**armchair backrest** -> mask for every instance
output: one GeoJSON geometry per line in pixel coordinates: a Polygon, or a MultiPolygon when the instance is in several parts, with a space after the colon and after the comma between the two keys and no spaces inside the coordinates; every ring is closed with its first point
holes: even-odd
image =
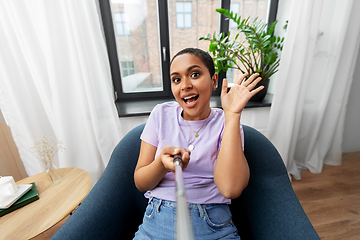
{"type": "MultiPolygon", "coordinates": [[[[302,208],[291,186],[283,161],[275,148],[268,139],[256,130],[244,125],[244,132],[245,153],[250,169],[250,179],[247,187],[238,199],[232,200],[231,209],[234,223],[238,228],[242,240],[249,239],[307,239],[320,239],[302,208]]],[[[119,143],[114,150],[110,160],[103,174],[92,190],[79,207],[51,239],[132,239],[142,221],[143,215],[148,201],[140,191],[135,187],[133,175],[136,166],[141,144],[140,136],[144,127],[144,123],[130,131],[119,143]]]]}

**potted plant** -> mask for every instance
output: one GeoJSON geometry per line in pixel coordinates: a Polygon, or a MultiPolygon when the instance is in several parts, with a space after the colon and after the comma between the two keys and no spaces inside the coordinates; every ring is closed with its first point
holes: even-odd
{"type": "Polygon", "coordinates": [[[256,95],[254,97],[251,101],[262,101],[267,92],[270,77],[278,71],[280,60],[278,52],[282,50],[284,38],[277,37],[273,35],[274,29],[277,22],[276,20],[268,29],[268,24],[257,18],[252,19],[248,18],[244,19],[230,11],[225,9],[216,9],[216,11],[235,22],[237,25],[237,33],[233,39],[230,38],[230,32],[226,35],[222,33],[217,35],[215,31],[211,37],[211,34],[201,38],[198,40],[203,40],[210,41],[209,47],[209,51],[213,56],[216,72],[218,73],[222,71],[226,72],[229,68],[238,69],[243,73],[247,72],[249,76],[254,73],[259,72],[262,80],[259,84],[263,85],[264,89],[256,95]],[[240,40],[241,36],[245,36],[245,40],[240,40]]]}

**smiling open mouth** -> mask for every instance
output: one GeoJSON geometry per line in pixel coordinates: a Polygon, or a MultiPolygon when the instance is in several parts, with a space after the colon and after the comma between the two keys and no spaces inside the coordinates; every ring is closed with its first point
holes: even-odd
{"type": "Polygon", "coordinates": [[[199,95],[194,95],[192,96],[191,96],[183,98],[183,101],[187,104],[189,104],[196,101],[198,99],[199,95]]]}

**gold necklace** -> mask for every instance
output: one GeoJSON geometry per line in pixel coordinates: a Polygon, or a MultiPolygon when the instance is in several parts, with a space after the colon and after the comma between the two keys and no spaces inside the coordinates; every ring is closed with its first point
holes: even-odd
{"type": "MultiPolygon", "coordinates": [[[[189,145],[188,148],[190,151],[194,150],[195,147],[194,144],[193,144],[196,138],[199,137],[199,132],[205,124],[207,122],[208,118],[210,115],[209,113],[209,115],[205,120],[203,124],[201,126],[197,131],[193,130],[190,125],[186,119],[185,120],[189,127],[190,131],[190,135],[191,135],[191,131],[192,131],[196,134],[193,135],[195,136],[194,141],[193,139],[189,145]]],[[[192,137],[190,138],[192,139],[192,137]]]]}

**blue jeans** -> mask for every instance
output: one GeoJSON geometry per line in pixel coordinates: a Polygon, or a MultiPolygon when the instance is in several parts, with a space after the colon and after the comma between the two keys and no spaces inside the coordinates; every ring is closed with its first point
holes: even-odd
{"type": "MultiPolygon", "coordinates": [[[[228,205],[224,204],[195,204],[189,203],[189,208],[193,230],[196,239],[206,240],[209,239],[215,240],[220,239],[240,239],[236,228],[232,222],[232,217],[228,205]]],[[[175,202],[153,198],[147,207],[144,216],[143,221],[135,235],[135,240],[147,240],[152,239],[156,240],[160,239],[164,239],[168,240],[176,238],[176,202],[175,202]]]]}

